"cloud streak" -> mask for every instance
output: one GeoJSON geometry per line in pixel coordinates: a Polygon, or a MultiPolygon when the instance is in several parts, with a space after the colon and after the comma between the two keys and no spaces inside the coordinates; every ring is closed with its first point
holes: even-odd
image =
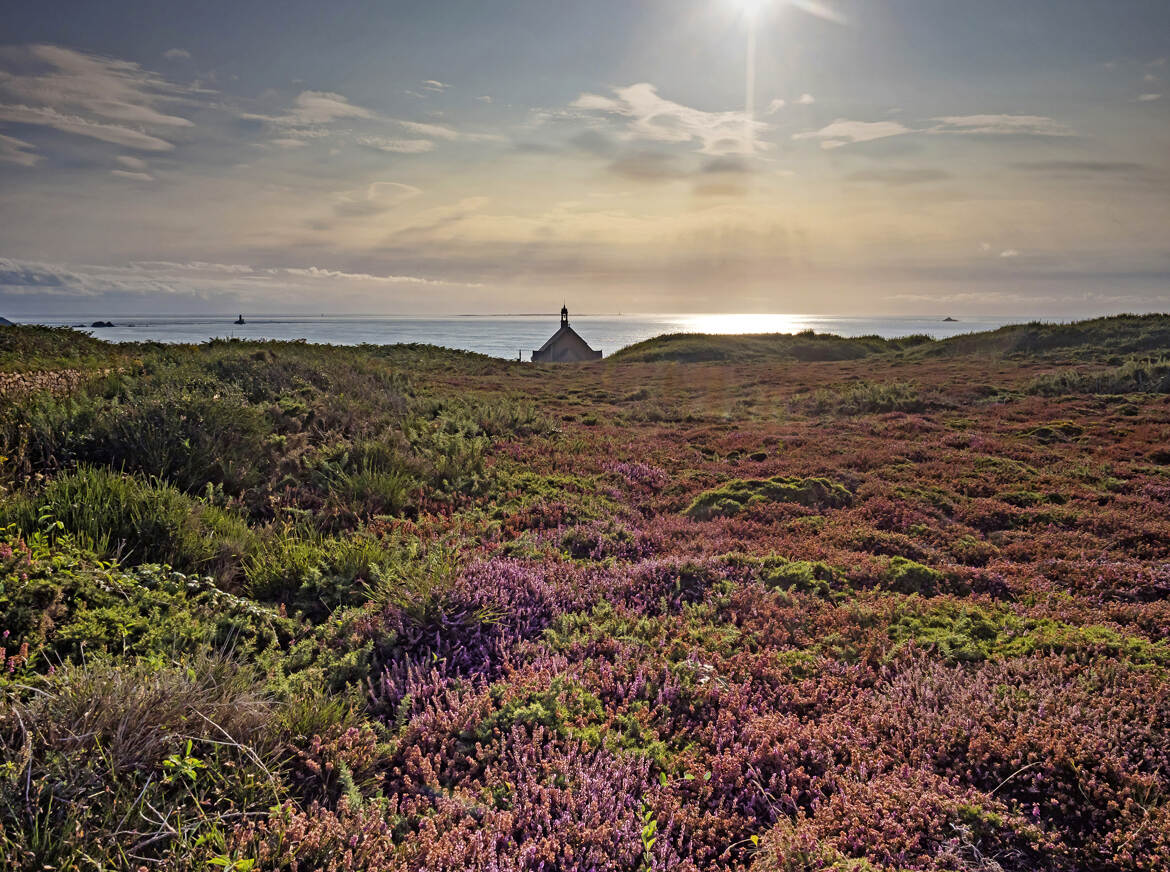
{"type": "Polygon", "coordinates": [[[793,134],[793,140],[819,140],[823,149],[834,149],[849,145],[893,137],[914,134],[982,136],[1070,137],[1076,135],[1070,128],[1046,116],[1024,115],[983,114],[979,115],[934,117],[932,125],[924,127],[911,127],[896,121],[859,121],[841,118],[818,130],[793,134]]]}
{"type": "Polygon", "coordinates": [[[0,121],[14,123],[48,127],[67,134],[86,137],[132,149],[157,152],[171,151],[174,147],[172,143],[159,137],[131,128],[89,120],[81,116],[64,114],[50,107],[33,107],[22,105],[0,105],[0,121]]]}
{"type": "Polygon", "coordinates": [[[34,145],[16,138],[0,134],[0,162],[5,162],[27,167],[35,166],[41,158],[35,151],[34,145]]]}
{"type": "Polygon", "coordinates": [[[144,151],[170,151],[173,147],[166,132],[193,126],[190,120],[175,113],[170,107],[187,102],[196,90],[172,82],[133,63],[53,45],[20,46],[0,50],[0,121],[52,129],[73,136],[80,136],[144,151]]]}
{"type": "Polygon", "coordinates": [[[569,107],[580,112],[622,119],[625,124],[624,138],[659,142],[697,145],[699,153],[713,155],[748,153],[765,148],[764,144],[758,141],[758,136],[768,129],[768,125],[748,118],[744,111],[708,112],[666,99],[659,95],[655,86],[648,82],[613,89],[613,97],[584,92],[569,107]]]}

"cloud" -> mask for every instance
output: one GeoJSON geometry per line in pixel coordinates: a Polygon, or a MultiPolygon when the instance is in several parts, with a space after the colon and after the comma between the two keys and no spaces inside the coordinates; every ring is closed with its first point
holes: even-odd
{"type": "Polygon", "coordinates": [[[344,96],[333,92],[313,91],[303,91],[294,99],[293,106],[286,115],[268,119],[276,123],[296,127],[305,127],[323,125],[341,119],[371,119],[376,117],[372,111],[352,103],[344,96]]]}
{"type": "Polygon", "coordinates": [[[751,173],[753,169],[749,162],[742,157],[734,156],[724,156],[711,159],[705,162],[700,171],[704,174],[744,174],[751,173]]]}
{"type": "Polygon", "coordinates": [[[451,87],[451,85],[435,80],[426,80],[422,82],[422,89],[436,93],[442,93],[451,87]]]}
{"type": "Polygon", "coordinates": [[[80,116],[63,114],[53,108],[0,104],[0,121],[49,127],[68,134],[83,136],[133,149],[158,152],[171,150],[175,147],[170,142],[135,129],[89,120],[80,116]]]}
{"type": "Polygon", "coordinates": [[[122,155],[115,158],[117,162],[130,169],[140,171],[146,170],[148,166],[147,162],[143,159],[131,156],[122,155]]]}
{"type": "Polygon", "coordinates": [[[899,122],[891,121],[864,122],[844,119],[838,119],[820,130],[793,134],[793,140],[820,139],[822,149],[831,149],[854,143],[866,142],[915,132],[899,122]]]}
{"type": "Polygon", "coordinates": [[[163,110],[164,105],[189,96],[193,89],[170,82],[134,63],[51,45],[35,45],[4,50],[0,55],[0,66],[21,68],[33,67],[38,72],[26,73],[0,72],[0,94],[5,102],[36,108],[47,108],[62,114],[82,114],[106,122],[120,122],[163,127],[191,127],[192,121],[163,110]]]}
{"type": "Polygon", "coordinates": [[[1103,175],[1115,176],[1120,175],[1138,175],[1147,173],[1149,169],[1140,163],[1121,161],[1066,160],[1048,160],[1044,161],[1018,162],[1012,165],[1015,169],[1023,171],[1068,176],[1103,175]]]}
{"type": "Polygon", "coordinates": [[[599,131],[590,129],[579,133],[573,136],[569,141],[575,147],[589,154],[602,157],[609,157],[616,153],[618,148],[615,142],[609,137],[599,131]]]}
{"type": "Polygon", "coordinates": [[[846,178],[851,181],[882,184],[894,187],[906,186],[947,180],[953,177],[951,173],[939,169],[923,168],[893,168],[889,169],[875,169],[860,171],[849,174],[846,178]]]}
{"type": "Polygon", "coordinates": [[[701,183],[694,187],[694,195],[702,197],[739,197],[747,194],[748,190],[745,186],[737,184],[724,182],[701,183]]]}
{"type": "Polygon", "coordinates": [[[1051,118],[1045,116],[994,114],[983,114],[966,116],[947,116],[932,118],[938,124],[924,132],[940,134],[983,135],[1017,135],[1051,137],[1066,137],[1074,135],[1073,131],[1051,118]]]}
{"type": "Polygon", "coordinates": [[[359,145],[387,152],[407,154],[420,154],[432,151],[435,144],[429,139],[407,139],[391,138],[371,135],[358,137],[356,141],[359,145]]]}
{"type": "Polygon", "coordinates": [[[167,131],[193,126],[190,120],[174,113],[170,107],[188,103],[199,90],[174,83],[133,63],[52,45],[30,45],[0,49],[0,121],[44,127],[73,136],[80,136],[144,151],[170,151],[174,146],[166,137],[167,131]]]}
{"type": "Polygon", "coordinates": [[[795,101],[800,105],[806,105],[804,106],[812,105],[816,102],[815,98],[810,93],[804,93],[795,101]]]}
{"type": "Polygon", "coordinates": [[[370,184],[360,189],[342,192],[337,195],[334,210],[335,214],[340,217],[365,217],[383,213],[421,193],[421,189],[410,185],[394,182],[385,182],[379,181],[370,184]]]}
{"type": "Polygon", "coordinates": [[[459,131],[446,125],[406,121],[397,121],[399,125],[411,133],[434,139],[455,140],[461,137],[459,131]]]}
{"type": "Polygon", "coordinates": [[[620,157],[609,163],[608,171],[628,180],[647,182],[661,182],[684,177],[687,173],[679,167],[675,156],[654,151],[643,151],[620,157]]]}
{"type": "Polygon", "coordinates": [[[148,173],[131,171],[125,170],[115,169],[110,171],[112,175],[131,180],[138,181],[154,181],[154,177],[148,173]]]}
{"type": "Polygon", "coordinates": [[[269,140],[269,144],[285,149],[294,149],[303,147],[307,145],[307,140],[293,137],[280,137],[269,140]]]}
{"type": "Polygon", "coordinates": [[[774,114],[787,105],[785,100],[781,98],[773,98],[770,102],[765,112],[766,115],[772,115],[774,114]]]}
{"type": "Polygon", "coordinates": [[[1008,259],[1015,258],[1020,256],[1021,252],[1015,249],[1008,249],[1001,251],[999,257],[1002,259],[1008,259]]]}
{"type": "Polygon", "coordinates": [[[613,89],[614,97],[583,92],[569,107],[582,112],[602,114],[626,119],[625,138],[683,144],[698,144],[699,153],[714,155],[742,153],[763,148],[764,144],[757,141],[757,136],[768,128],[759,121],[749,121],[744,111],[707,112],[662,98],[654,85],[645,82],[613,89]]]}
{"type": "Polygon", "coordinates": [[[190,60],[192,56],[190,52],[181,48],[172,48],[163,52],[163,57],[168,60],[174,61],[183,60],[190,60]]]}
{"type": "Polygon", "coordinates": [[[42,157],[35,153],[34,146],[22,140],[0,134],[0,162],[6,162],[29,167],[34,166],[42,157]]]}
{"type": "Polygon", "coordinates": [[[489,95],[482,95],[475,98],[477,101],[489,104],[493,103],[493,97],[489,95]]]}
{"type": "Polygon", "coordinates": [[[1137,99],[1138,102],[1152,102],[1161,99],[1162,95],[1159,93],[1146,93],[1138,96],[1137,99]]]}
{"type": "Polygon", "coordinates": [[[823,149],[834,149],[848,145],[910,134],[941,134],[945,135],[1066,137],[1076,135],[1069,128],[1046,116],[1020,115],[986,115],[933,117],[934,126],[913,128],[896,121],[876,121],[872,122],[838,119],[822,129],[794,134],[793,140],[819,139],[823,149]]]}

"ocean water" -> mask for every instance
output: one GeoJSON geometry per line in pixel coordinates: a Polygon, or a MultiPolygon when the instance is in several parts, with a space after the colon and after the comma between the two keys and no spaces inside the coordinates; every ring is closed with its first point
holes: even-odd
{"type": "MultiPolygon", "coordinates": [[[[559,327],[559,314],[544,315],[413,317],[357,316],[329,317],[245,315],[246,325],[234,324],[236,315],[184,316],[90,316],[22,318],[16,322],[79,327],[106,341],[151,341],[175,343],[199,343],[215,338],[302,340],[314,343],[350,345],[363,344],[427,343],[504,358],[527,360],[559,327]],[[114,327],[92,329],[89,325],[99,318],[113,321],[114,327]]],[[[1021,317],[977,317],[948,322],[939,317],[851,317],[769,314],[677,314],[669,315],[571,315],[571,326],[593,347],[608,356],[622,347],[663,334],[682,332],[726,334],[761,333],[793,333],[808,329],[850,337],[874,334],[889,338],[921,333],[940,338],[1034,320],[1021,317]]]]}

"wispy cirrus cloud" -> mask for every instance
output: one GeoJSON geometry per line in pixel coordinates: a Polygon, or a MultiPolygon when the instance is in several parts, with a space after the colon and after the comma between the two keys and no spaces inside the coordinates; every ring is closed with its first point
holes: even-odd
{"type": "Polygon", "coordinates": [[[306,90],[299,93],[294,99],[292,105],[284,114],[273,117],[258,116],[276,125],[295,128],[314,127],[325,125],[340,119],[371,119],[377,117],[373,111],[352,103],[343,95],[331,92],[306,90]]]}
{"type": "Polygon", "coordinates": [[[387,152],[406,154],[422,154],[432,151],[435,146],[434,141],[427,139],[408,139],[371,135],[357,137],[356,142],[365,147],[387,152]]]}
{"type": "Polygon", "coordinates": [[[167,151],[173,148],[168,131],[191,127],[192,121],[175,113],[175,108],[189,101],[197,89],[175,83],[134,63],[53,45],[33,45],[0,49],[0,122],[49,128],[68,135],[87,137],[129,148],[148,151],[167,151]]]}
{"type": "Polygon", "coordinates": [[[31,144],[16,138],[0,134],[0,162],[6,162],[28,167],[34,166],[41,159],[31,144]]]}
{"type": "Polygon", "coordinates": [[[378,181],[355,190],[340,192],[336,197],[334,212],[340,217],[366,217],[383,213],[421,193],[421,189],[411,185],[396,182],[378,181]]]}
{"type": "Polygon", "coordinates": [[[447,125],[408,121],[395,121],[399,126],[411,133],[433,139],[441,139],[451,141],[459,139],[461,135],[459,131],[447,125]]]}
{"type": "Polygon", "coordinates": [[[53,108],[0,104],[0,121],[28,125],[49,127],[63,133],[86,137],[137,150],[160,152],[173,150],[174,145],[169,141],[133,128],[91,120],[81,116],[65,114],[53,108]]]}
{"type": "Polygon", "coordinates": [[[708,112],[660,97],[655,86],[649,83],[637,84],[613,89],[613,97],[584,92],[570,106],[571,110],[621,119],[625,124],[624,138],[659,142],[697,145],[700,153],[714,155],[741,153],[762,149],[766,146],[757,139],[769,126],[748,118],[744,111],[708,112]]]}
{"type": "Polygon", "coordinates": [[[391,117],[352,102],[342,94],[320,91],[303,91],[294,98],[292,106],[284,113],[270,116],[252,115],[247,117],[267,122],[280,134],[269,143],[286,148],[297,147],[312,139],[330,136],[335,132],[333,125],[338,122],[361,125],[364,131],[351,140],[362,146],[392,153],[420,154],[432,151],[438,142],[471,141],[493,141],[501,138],[493,135],[467,132],[448,124],[416,121],[391,117]],[[394,130],[400,135],[386,135],[386,129],[394,130]]]}
{"type": "Polygon", "coordinates": [[[989,114],[962,116],[945,116],[932,119],[937,124],[924,132],[939,134],[983,135],[1008,136],[1012,135],[1046,137],[1069,137],[1075,135],[1071,129],[1049,117],[1032,115],[989,114]]]}
{"type": "Polygon", "coordinates": [[[818,130],[793,134],[793,140],[820,139],[822,149],[832,149],[855,143],[866,142],[916,132],[899,122],[891,121],[868,122],[839,119],[818,130]]]}
{"type": "Polygon", "coordinates": [[[934,117],[928,126],[912,127],[897,121],[859,121],[847,119],[838,119],[821,129],[793,134],[795,140],[819,140],[823,149],[830,149],[897,136],[916,134],[982,136],[1071,137],[1075,132],[1063,124],[1046,116],[994,114],[934,117]]]}

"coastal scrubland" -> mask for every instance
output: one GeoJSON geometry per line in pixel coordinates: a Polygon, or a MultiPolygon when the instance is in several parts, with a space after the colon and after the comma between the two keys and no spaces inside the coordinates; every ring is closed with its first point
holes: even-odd
{"type": "Polygon", "coordinates": [[[0,796],[0,867],[5,869],[436,870],[1164,870],[1170,860],[1170,316],[1014,327],[945,341],[815,336],[662,337],[593,365],[531,366],[428,346],[355,347],[219,340],[198,346],[108,345],[72,331],[0,326],[0,796]]]}

